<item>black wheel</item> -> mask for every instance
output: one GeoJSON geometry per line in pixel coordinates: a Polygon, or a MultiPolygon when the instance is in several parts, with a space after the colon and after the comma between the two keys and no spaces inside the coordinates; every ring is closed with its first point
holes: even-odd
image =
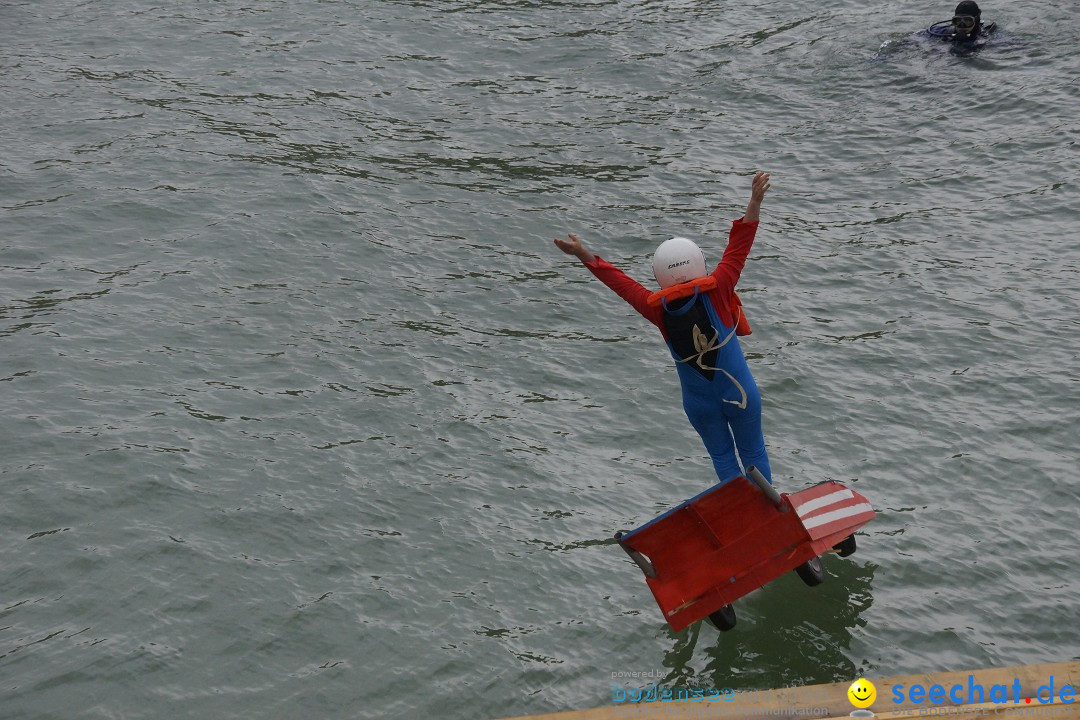
{"type": "Polygon", "coordinates": [[[855,553],[856,549],[856,540],[853,534],[852,536],[849,536],[833,547],[840,557],[847,557],[855,553]]]}
{"type": "Polygon", "coordinates": [[[736,614],[733,607],[729,604],[708,616],[709,622],[715,626],[719,631],[725,632],[734,628],[737,622],[736,614]]]}
{"type": "Polygon", "coordinates": [[[804,581],[805,584],[812,587],[821,584],[824,580],[824,573],[820,557],[816,557],[799,566],[795,569],[800,578],[804,581]]]}

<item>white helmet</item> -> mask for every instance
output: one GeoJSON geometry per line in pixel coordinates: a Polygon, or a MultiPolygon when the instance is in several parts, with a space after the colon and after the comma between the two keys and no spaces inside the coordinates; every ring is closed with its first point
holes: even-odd
{"type": "Polygon", "coordinates": [[[684,237],[673,237],[660,245],[654,253],[652,266],[654,277],[662,289],[708,275],[704,253],[694,242],[684,237]]]}

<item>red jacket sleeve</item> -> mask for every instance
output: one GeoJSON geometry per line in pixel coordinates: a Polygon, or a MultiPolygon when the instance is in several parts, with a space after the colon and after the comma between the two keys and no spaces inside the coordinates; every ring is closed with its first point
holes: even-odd
{"type": "Polygon", "coordinates": [[[651,292],[635,280],[631,278],[619,269],[598,256],[594,256],[596,261],[583,263],[594,275],[635,309],[640,314],[654,324],[660,327],[662,311],[660,308],[650,308],[646,302],[651,292]]]}
{"type": "Polygon", "coordinates": [[[716,278],[718,285],[717,289],[720,296],[726,298],[733,292],[738,281],[755,238],[758,222],[747,222],[740,219],[733,222],[729,237],[728,243],[721,261],[711,275],[716,278]]]}

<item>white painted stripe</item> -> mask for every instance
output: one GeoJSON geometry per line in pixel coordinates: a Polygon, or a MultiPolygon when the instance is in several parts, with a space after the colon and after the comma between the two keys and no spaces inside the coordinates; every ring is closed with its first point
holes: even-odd
{"type": "Polygon", "coordinates": [[[867,512],[873,513],[873,509],[869,503],[861,503],[853,505],[819,515],[804,522],[804,526],[807,530],[842,519],[867,512]]]}
{"type": "Polygon", "coordinates": [[[814,511],[819,509],[853,497],[853,493],[849,488],[844,490],[836,491],[808,501],[805,503],[796,507],[797,512],[800,516],[804,516],[814,511]]]}

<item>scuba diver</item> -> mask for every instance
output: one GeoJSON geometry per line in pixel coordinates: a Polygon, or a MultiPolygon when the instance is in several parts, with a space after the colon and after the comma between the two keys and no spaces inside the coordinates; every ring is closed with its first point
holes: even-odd
{"type": "Polygon", "coordinates": [[[981,10],[975,0],[962,0],[956,7],[952,18],[936,22],[904,39],[896,40],[887,40],[882,43],[873,59],[877,61],[886,60],[893,51],[928,43],[941,44],[948,49],[949,54],[964,56],[972,54],[985,46],[997,29],[997,23],[983,24],[981,17],[981,10]]]}
{"type": "Polygon", "coordinates": [[[951,19],[937,22],[931,25],[921,34],[946,41],[952,44],[955,50],[964,51],[976,50],[986,44],[987,40],[996,29],[996,23],[983,24],[981,20],[981,11],[975,0],[962,0],[955,8],[954,15],[951,19]]]}
{"type": "Polygon", "coordinates": [[[751,333],[735,289],[758,229],[760,204],[769,188],[770,175],[760,171],[753,177],[751,198],[742,218],[733,222],[723,256],[713,273],[708,273],[704,252],[691,240],[680,237],[671,238],[658,246],[652,260],[653,274],[661,289],[654,293],[591,251],[572,233],[568,240],[554,239],[555,245],[565,253],[577,257],[592,273],[643,316],[659,328],[676,363],[686,415],[703,440],[721,483],[745,474],[740,459],[745,467],[755,466],[771,484],[771,472],[762,429],[760,394],[736,336],[751,333]]]}

